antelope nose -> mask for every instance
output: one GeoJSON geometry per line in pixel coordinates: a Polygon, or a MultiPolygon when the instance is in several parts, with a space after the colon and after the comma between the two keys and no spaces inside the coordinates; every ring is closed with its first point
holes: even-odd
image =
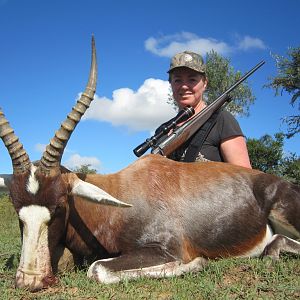
{"type": "Polygon", "coordinates": [[[47,288],[53,285],[58,283],[58,279],[54,275],[50,274],[42,278],[40,275],[28,275],[23,273],[23,274],[16,276],[15,285],[16,288],[25,288],[32,292],[35,292],[45,288],[47,288]]]}

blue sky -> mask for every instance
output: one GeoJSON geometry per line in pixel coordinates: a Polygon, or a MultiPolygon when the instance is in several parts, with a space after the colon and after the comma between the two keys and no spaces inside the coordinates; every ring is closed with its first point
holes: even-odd
{"type": "MultiPolygon", "coordinates": [[[[93,33],[96,40],[99,74],[96,98],[91,107],[72,135],[61,162],[71,168],[83,164],[90,164],[100,172],[107,173],[118,171],[136,159],[132,151],[136,146],[144,141],[158,125],[176,114],[166,102],[168,93],[167,72],[171,55],[183,50],[193,50],[203,54],[212,49],[229,58],[235,69],[244,73],[263,59],[267,63],[248,80],[256,97],[255,104],[250,107],[250,117],[237,117],[245,134],[248,138],[258,138],[265,134],[273,134],[285,128],[281,121],[282,117],[300,112],[289,105],[290,95],[274,97],[274,90],[263,88],[270,76],[276,75],[275,63],[270,53],[285,55],[288,47],[299,47],[300,5],[298,0],[274,1],[181,1],[175,0],[145,1],[50,0],[0,0],[0,106],[33,161],[40,158],[43,150],[73,106],[79,93],[85,89],[90,65],[90,41],[93,33]]],[[[1,142],[0,147],[0,173],[11,173],[11,159],[1,142]]],[[[300,154],[300,135],[285,142],[285,151],[300,154]]]]}

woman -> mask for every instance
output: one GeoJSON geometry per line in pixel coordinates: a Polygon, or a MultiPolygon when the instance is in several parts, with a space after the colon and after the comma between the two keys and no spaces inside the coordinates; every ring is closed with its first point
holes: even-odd
{"type": "MultiPolygon", "coordinates": [[[[204,141],[195,160],[203,160],[222,161],[245,167],[251,168],[245,139],[238,123],[232,115],[224,109],[218,116],[215,122],[204,141]]],[[[174,98],[180,109],[187,106],[193,107],[197,115],[206,105],[203,95],[208,83],[208,80],[205,73],[205,66],[202,57],[198,54],[188,51],[177,54],[172,58],[169,71],[169,81],[171,85],[174,98]]],[[[171,154],[170,158],[176,160],[181,161],[185,161],[185,155],[192,141],[191,138],[188,142],[171,154]]]]}

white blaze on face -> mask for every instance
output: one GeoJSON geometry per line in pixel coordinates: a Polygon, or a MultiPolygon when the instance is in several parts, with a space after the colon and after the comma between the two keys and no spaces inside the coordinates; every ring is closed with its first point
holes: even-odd
{"type": "Polygon", "coordinates": [[[31,173],[28,179],[27,185],[26,187],[28,192],[29,192],[34,195],[36,194],[39,189],[39,183],[35,176],[35,172],[37,169],[38,168],[33,165],[31,165],[31,173]]]}
{"type": "Polygon", "coordinates": [[[17,286],[28,286],[34,284],[39,284],[44,277],[51,273],[50,255],[48,245],[48,223],[51,217],[50,212],[46,207],[35,205],[29,205],[31,206],[23,207],[19,212],[19,217],[23,224],[23,241],[20,262],[16,277],[17,286]]]}

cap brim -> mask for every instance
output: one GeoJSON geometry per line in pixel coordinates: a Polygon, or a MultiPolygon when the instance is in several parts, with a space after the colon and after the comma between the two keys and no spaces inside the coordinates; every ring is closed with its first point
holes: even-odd
{"type": "Polygon", "coordinates": [[[202,74],[205,74],[205,71],[200,71],[195,69],[191,67],[189,67],[185,65],[179,65],[181,66],[177,66],[172,68],[167,71],[167,73],[169,73],[174,70],[178,68],[187,68],[202,74]]]}

